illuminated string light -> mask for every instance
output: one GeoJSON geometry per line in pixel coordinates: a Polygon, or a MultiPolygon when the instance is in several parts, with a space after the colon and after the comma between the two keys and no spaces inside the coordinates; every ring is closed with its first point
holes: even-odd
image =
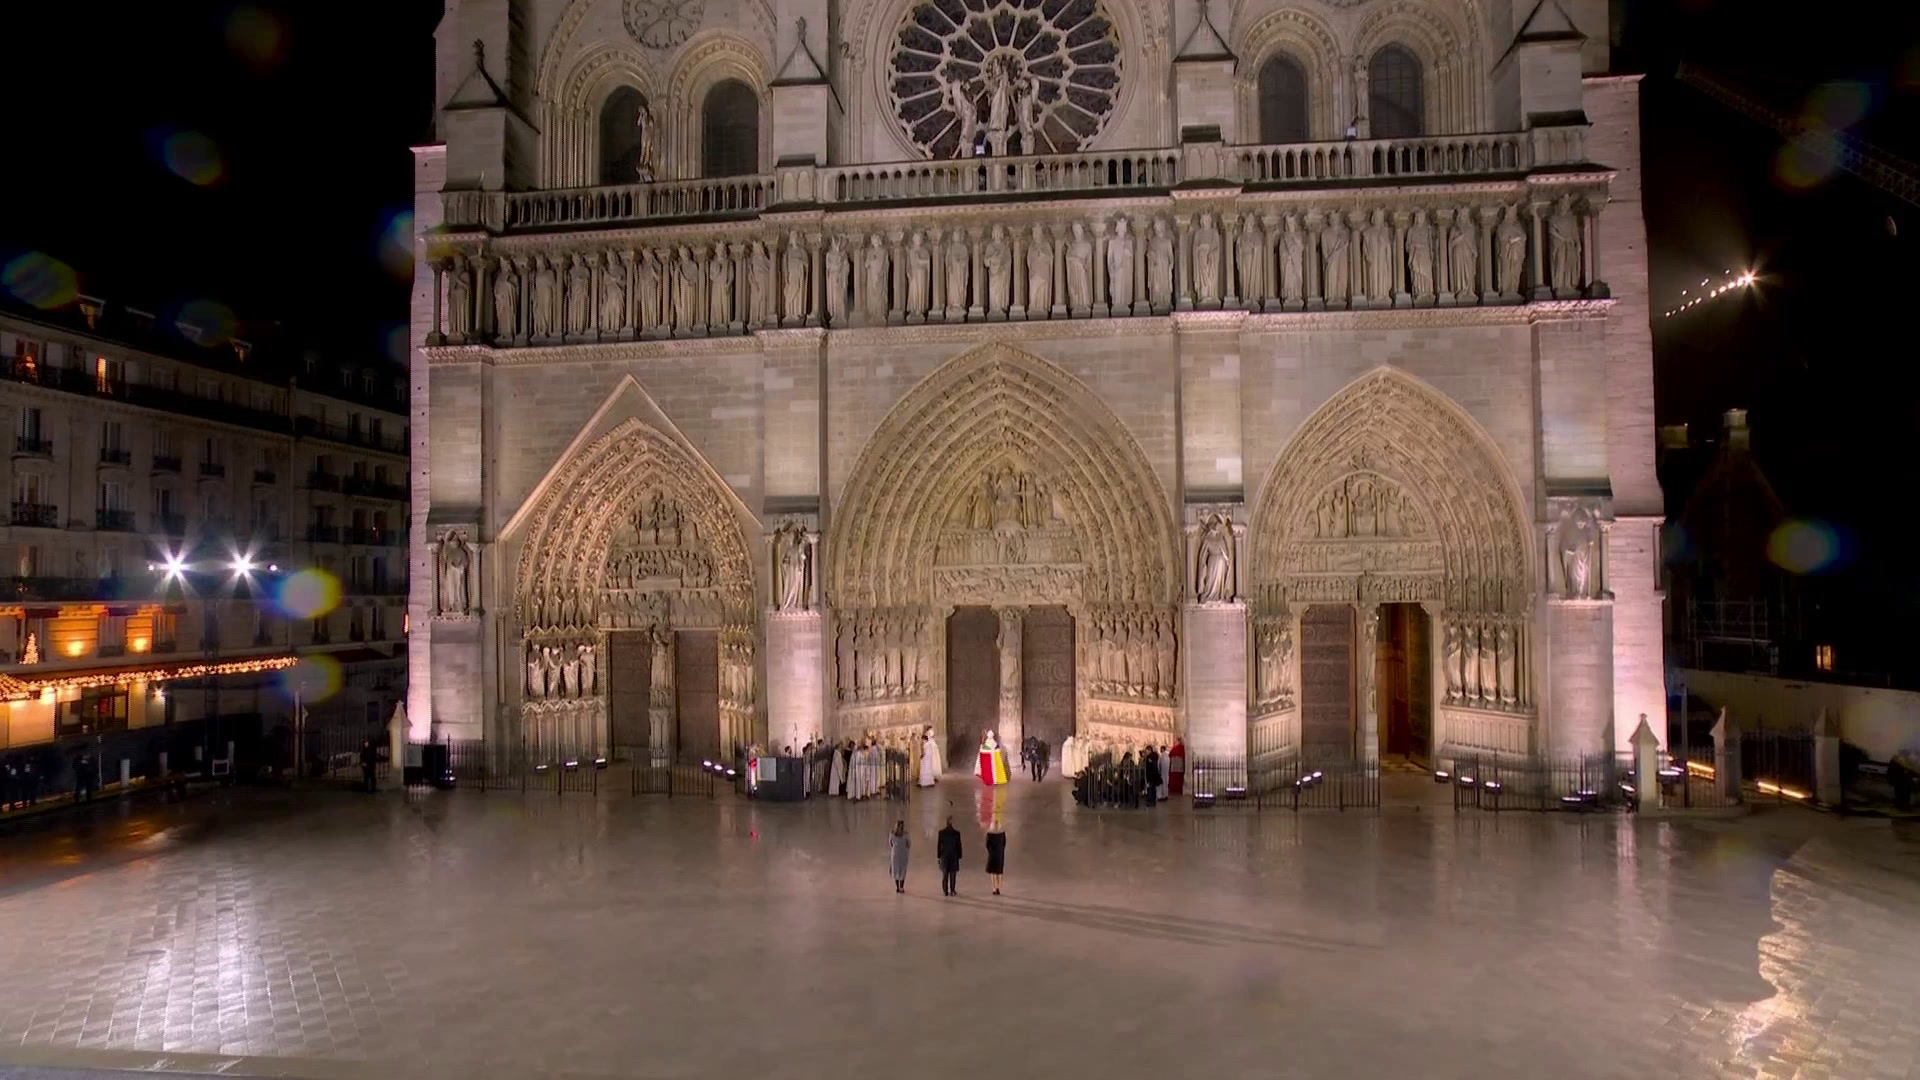
{"type": "Polygon", "coordinates": [[[1691,289],[1683,289],[1680,294],[1685,299],[1676,306],[1663,312],[1663,318],[1670,318],[1730,293],[1753,287],[1758,279],[1754,271],[1748,270],[1737,274],[1731,274],[1717,285],[1712,285],[1712,278],[1703,278],[1696,287],[1700,290],[1697,294],[1691,289]]]}
{"type": "Polygon", "coordinates": [[[0,700],[27,700],[61,691],[93,688],[141,681],[154,683],[162,681],[277,671],[294,666],[300,658],[289,655],[218,663],[196,663],[148,668],[132,668],[113,671],[80,673],[71,676],[23,679],[0,673],[0,700]]]}

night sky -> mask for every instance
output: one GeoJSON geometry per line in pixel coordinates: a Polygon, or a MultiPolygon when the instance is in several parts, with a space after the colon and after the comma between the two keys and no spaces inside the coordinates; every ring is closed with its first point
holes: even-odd
{"type": "MultiPolygon", "coordinates": [[[[81,270],[83,290],[159,306],[212,298],[248,322],[271,321],[342,356],[390,351],[406,316],[406,269],[388,243],[411,200],[410,145],[430,139],[435,0],[236,6],[192,0],[153,4],[12,3],[1,18],[9,40],[8,197],[0,248],[45,251],[81,270]]],[[[1705,276],[1751,267],[1763,273],[1761,288],[1654,324],[1660,419],[1711,436],[1725,407],[1750,408],[1757,452],[1796,511],[1830,517],[1861,537],[1897,502],[1875,492],[1885,461],[1905,461],[1920,414],[1910,322],[1920,278],[1910,255],[1920,220],[1902,204],[1845,175],[1809,178],[1782,157],[1778,138],[1670,78],[1681,58],[1709,67],[1782,105],[1798,108],[1823,80],[1856,80],[1856,99],[1829,93],[1827,109],[1885,148],[1919,157],[1920,4],[1778,3],[1765,0],[1617,0],[1615,69],[1644,72],[1647,202],[1656,314],[1705,276]]]]}

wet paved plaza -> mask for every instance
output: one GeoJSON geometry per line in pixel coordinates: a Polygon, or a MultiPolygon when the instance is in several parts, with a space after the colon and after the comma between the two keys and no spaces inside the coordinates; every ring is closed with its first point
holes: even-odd
{"type": "Polygon", "coordinates": [[[1342,814],[1076,810],[1059,782],[1001,789],[1009,837],[1007,896],[986,895],[980,834],[994,808],[976,782],[956,776],[909,805],[554,797],[467,793],[419,797],[249,793],[0,836],[0,1064],[176,1068],[318,1076],[1223,1077],[1920,1077],[1920,839],[1888,825],[1785,809],[1738,820],[1669,821],[1400,809],[1342,814]],[[966,835],[961,897],[942,899],[931,857],[937,819],[951,812],[966,835]],[[902,813],[915,839],[908,895],[896,897],[886,873],[885,830],[902,813]]]}

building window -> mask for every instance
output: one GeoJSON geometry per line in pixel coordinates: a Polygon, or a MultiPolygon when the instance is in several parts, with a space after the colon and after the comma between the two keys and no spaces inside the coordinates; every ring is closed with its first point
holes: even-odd
{"type": "Polygon", "coordinates": [[[110,546],[99,549],[97,556],[98,575],[104,580],[117,579],[121,574],[121,552],[116,548],[110,546]]]}
{"type": "Polygon", "coordinates": [[[631,87],[620,87],[609,96],[600,112],[600,183],[608,185],[630,184],[643,181],[641,170],[643,96],[631,87]]]}
{"type": "Polygon", "coordinates": [[[104,451],[117,454],[124,449],[124,431],[122,421],[102,421],[102,447],[104,451]]]}
{"type": "Polygon", "coordinates": [[[40,474],[29,472],[16,472],[14,483],[14,502],[21,505],[36,506],[45,505],[46,485],[44,478],[40,474]]]}
{"type": "MultiPolygon", "coordinates": [[[[77,699],[67,703],[60,713],[59,735],[96,734],[123,730],[127,727],[128,711],[128,692],[124,687],[110,686],[83,689],[77,699]]],[[[104,770],[110,766],[97,755],[95,760],[98,767],[104,770]]]]}
{"type": "Polygon", "coordinates": [[[707,178],[749,175],[759,171],[759,131],[758,98],[752,88],[743,82],[730,79],[719,82],[708,91],[703,108],[702,175],[707,178]]]}
{"type": "Polygon", "coordinates": [[[380,419],[376,417],[369,419],[369,434],[371,442],[376,445],[383,445],[382,433],[382,423],[380,419]]]}
{"type": "MultiPolygon", "coordinates": [[[[41,553],[38,545],[19,545],[16,551],[15,568],[17,576],[29,578],[38,576],[38,571],[41,564],[41,553]]],[[[43,632],[40,640],[45,641],[43,632]]]]}
{"type": "Polygon", "coordinates": [[[1267,60],[1259,71],[1258,88],[1260,141],[1266,144],[1308,142],[1308,97],[1306,76],[1299,64],[1285,54],[1276,54],[1267,60]]]}
{"type": "Polygon", "coordinates": [[[1410,51],[1400,45],[1386,45],[1376,52],[1369,63],[1369,109],[1371,137],[1381,139],[1415,137],[1424,134],[1423,75],[1419,61],[1410,51]]]}
{"type": "Polygon", "coordinates": [[[23,407],[20,411],[19,437],[23,444],[38,444],[43,437],[43,411],[37,407],[23,407]]]}
{"type": "Polygon", "coordinates": [[[1816,670],[1823,672],[1830,672],[1834,670],[1834,647],[1828,643],[1814,646],[1814,662],[1816,670]]]}
{"type": "Polygon", "coordinates": [[[33,343],[24,339],[16,339],[14,343],[14,361],[17,371],[23,378],[32,379],[38,374],[37,352],[33,343]]]}
{"type": "Polygon", "coordinates": [[[126,377],[123,363],[119,360],[99,356],[94,358],[94,377],[97,390],[102,393],[117,393],[125,387],[126,377]]]}

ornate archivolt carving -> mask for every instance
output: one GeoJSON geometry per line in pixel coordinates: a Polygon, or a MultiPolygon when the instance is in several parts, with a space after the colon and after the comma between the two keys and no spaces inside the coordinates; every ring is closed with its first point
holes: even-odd
{"type": "Polygon", "coordinates": [[[841,495],[828,552],[828,600],[833,607],[850,609],[949,603],[1174,603],[1179,589],[1173,520],[1158,480],[1130,435],[1092,391],[1057,366],[996,342],[954,358],[914,389],[890,412],[863,450],[841,495]],[[990,536],[994,565],[974,562],[990,536]]]}
{"type": "Polygon", "coordinates": [[[670,601],[668,616],[680,623],[681,608],[713,616],[706,624],[751,622],[753,571],[741,525],[731,510],[731,497],[685,449],[637,420],[627,420],[583,449],[552,479],[533,513],[521,555],[514,598],[516,617],[529,629],[566,630],[618,625],[651,625],[670,601]]]}

